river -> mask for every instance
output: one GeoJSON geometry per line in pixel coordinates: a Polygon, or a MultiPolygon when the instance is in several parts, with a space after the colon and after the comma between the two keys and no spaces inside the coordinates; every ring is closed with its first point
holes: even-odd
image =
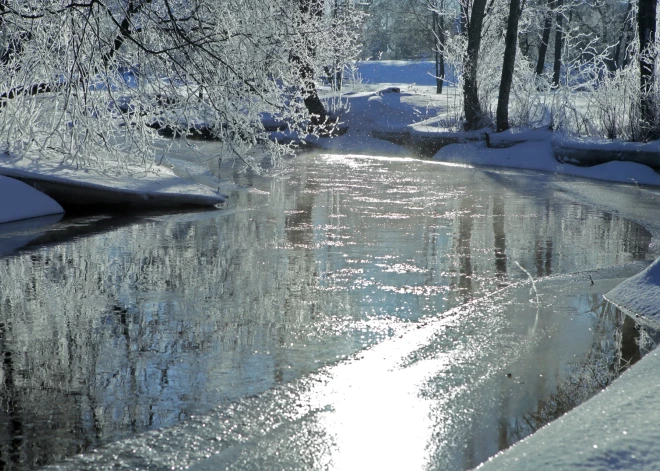
{"type": "Polygon", "coordinates": [[[311,154],[287,160],[268,177],[224,165],[214,172],[239,184],[225,209],[207,211],[73,216],[40,228],[0,231],[0,355],[0,469],[29,470],[52,464],[52,469],[305,469],[469,469],[533,431],[638,357],[637,331],[601,296],[623,279],[642,270],[658,253],[656,228],[635,215],[660,222],[658,192],[522,171],[479,169],[406,158],[311,154]],[[616,211],[585,197],[622,202],[616,211]]]}

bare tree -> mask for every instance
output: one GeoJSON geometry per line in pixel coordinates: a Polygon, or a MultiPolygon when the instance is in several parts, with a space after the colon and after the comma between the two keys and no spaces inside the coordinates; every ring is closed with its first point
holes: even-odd
{"type": "Polygon", "coordinates": [[[543,24],[542,37],[538,47],[538,52],[536,68],[536,74],[541,75],[544,71],[546,55],[549,42],[552,23],[552,10],[551,6],[552,0],[549,0],[547,4],[547,9],[544,15],[543,24]]]}
{"type": "Polygon", "coordinates": [[[496,128],[498,132],[504,131],[509,129],[509,119],[508,114],[509,100],[513,78],[517,45],[518,29],[518,24],[521,13],[521,4],[520,0],[510,0],[510,8],[508,18],[502,72],[498,98],[498,102],[496,116],[496,128]]]}
{"type": "Polygon", "coordinates": [[[554,89],[560,86],[560,82],[562,58],[563,38],[563,26],[562,26],[564,14],[562,10],[563,0],[555,0],[556,12],[556,19],[555,38],[554,51],[553,74],[552,85],[554,89]]]}
{"type": "Polygon", "coordinates": [[[643,125],[648,129],[646,139],[658,139],[660,133],[654,123],[656,120],[656,103],[654,103],[653,89],[655,78],[656,56],[655,48],[656,34],[656,27],[657,5],[656,0],[640,0],[638,8],[639,63],[640,79],[640,106],[641,118],[643,125]]]}
{"type": "Polygon", "coordinates": [[[435,3],[431,3],[429,7],[432,11],[432,27],[435,39],[435,48],[434,46],[435,60],[436,88],[436,94],[441,94],[443,90],[443,86],[445,77],[445,67],[444,50],[446,38],[445,26],[444,22],[445,18],[444,5],[444,0],[440,0],[439,4],[435,3]]]}
{"type": "Polygon", "coordinates": [[[467,18],[467,47],[463,64],[463,88],[464,110],[466,122],[464,127],[468,130],[477,129],[483,125],[484,116],[479,98],[477,79],[477,74],[479,62],[479,52],[481,44],[483,24],[485,16],[487,0],[474,0],[470,12],[469,18],[467,18]]]}

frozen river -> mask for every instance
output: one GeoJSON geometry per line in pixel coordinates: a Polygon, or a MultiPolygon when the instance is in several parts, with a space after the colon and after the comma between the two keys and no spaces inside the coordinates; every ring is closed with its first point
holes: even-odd
{"type": "Polygon", "coordinates": [[[6,228],[0,236],[0,469],[25,470],[53,464],[57,469],[145,469],[244,470],[469,469],[536,429],[639,354],[634,338],[640,334],[601,296],[624,278],[641,271],[658,253],[654,223],[640,224],[640,213],[650,221],[660,221],[659,192],[517,171],[476,169],[401,158],[306,155],[285,162],[276,177],[262,177],[224,167],[217,172],[245,187],[235,192],[227,209],[191,213],[118,215],[69,218],[42,229],[6,228]],[[618,202],[617,211],[608,210],[607,200],[618,202]]]}

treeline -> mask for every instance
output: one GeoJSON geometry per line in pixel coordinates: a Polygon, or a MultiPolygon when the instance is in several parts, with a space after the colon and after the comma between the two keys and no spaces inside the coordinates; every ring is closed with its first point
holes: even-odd
{"type": "Polygon", "coordinates": [[[655,66],[658,48],[656,33],[656,1],[650,0],[621,2],[609,0],[374,0],[369,6],[369,14],[363,36],[363,59],[435,59],[439,94],[446,84],[461,87],[463,97],[462,122],[468,130],[490,125],[501,131],[515,125],[545,124],[581,135],[597,135],[641,141],[660,138],[660,93],[655,78],[655,66]],[[457,71],[458,83],[445,83],[445,70],[448,66],[457,71]]]}

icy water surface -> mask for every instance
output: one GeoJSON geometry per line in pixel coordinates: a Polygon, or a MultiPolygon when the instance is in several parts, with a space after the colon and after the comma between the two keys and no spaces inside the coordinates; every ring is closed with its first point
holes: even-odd
{"type": "Polygon", "coordinates": [[[624,217],[577,203],[569,189],[594,189],[615,199],[618,193],[600,184],[515,172],[479,170],[409,159],[316,155],[289,160],[275,179],[224,168],[217,171],[247,187],[234,193],[227,209],[189,213],[73,218],[45,227],[0,231],[0,469],[26,470],[57,462],[57,469],[284,469],[464,469],[473,467],[571,406],[570,401],[638,355],[635,330],[625,326],[621,314],[603,301],[602,294],[646,265],[656,249],[650,232],[624,217]],[[62,460],[84,452],[66,464],[62,460]]]}

